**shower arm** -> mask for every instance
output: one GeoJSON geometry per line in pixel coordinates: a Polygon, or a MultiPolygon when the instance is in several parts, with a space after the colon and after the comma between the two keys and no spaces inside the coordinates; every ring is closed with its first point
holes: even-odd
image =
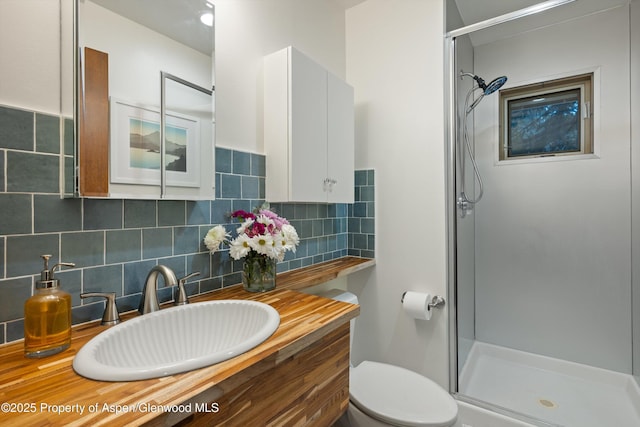
{"type": "Polygon", "coordinates": [[[486,84],[485,80],[477,75],[467,72],[465,72],[461,70],[460,75],[461,79],[466,76],[466,77],[470,77],[478,83],[478,86],[484,89],[486,88],[486,84]]]}
{"type": "Polygon", "coordinates": [[[478,85],[470,91],[467,95],[467,101],[469,96],[469,95],[477,90],[482,90],[482,94],[476,99],[474,101],[468,108],[468,100],[465,104],[465,114],[469,114],[478,104],[482,100],[485,95],[484,91],[486,90],[486,85],[484,80],[478,76],[467,72],[461,71],[460,74],[461,81],[463,77],[471,77],[478,85]]]}

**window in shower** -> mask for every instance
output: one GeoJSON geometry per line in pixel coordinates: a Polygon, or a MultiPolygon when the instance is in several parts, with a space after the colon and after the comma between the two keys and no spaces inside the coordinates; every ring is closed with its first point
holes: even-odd
{"type": "Polygon", "coordinates": [[[593,153],[592,107],[593,73],[570,77],[500,90],[500,160],[569,155],[593,153]]]}

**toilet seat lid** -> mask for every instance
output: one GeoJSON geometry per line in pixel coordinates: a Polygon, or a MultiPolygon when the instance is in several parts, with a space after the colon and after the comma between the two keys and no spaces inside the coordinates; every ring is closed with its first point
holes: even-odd
{"type": "Polygon", "coordinates": [[[362,411],[372,417],[387,423],[409,427],[443,427],[452,425],[457,417],[457,404],[451,395],[433,381],[412,371],[396,366],[370,361],[365,361],[350,370],[350,397],[353,403],[362,411]]]}

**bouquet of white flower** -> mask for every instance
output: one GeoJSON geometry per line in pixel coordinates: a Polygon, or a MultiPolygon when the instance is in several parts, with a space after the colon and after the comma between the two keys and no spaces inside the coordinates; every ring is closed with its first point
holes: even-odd
{"type": "Polygon", "coordinates": [[[221,224],[210,229],[204,239],[204,243],[212,254],[219,250],[223,243],[229,245],[231,257],[236,260],[257,255],[264,255],[279,262],[283,260],[286,252],[290,250],[295,253],[296,248],[299,243],[299,237],[294,227],[284,218],[280,217],[268,209],[260,209],[256,214],[242,210],[235,211],[230,215],[234,218],[240,218],[241,224],[237,231],[237,237],[231,241],[229,234],[221,224]]]}
{"type": "Polygon", "coordinates": [[[242,278],[244,289],[253,292],[264,292],[275,288],[276,270],[276,262],[284,260],[285,252],[290,250],[294,252],[299,242],[299,237],[294,227],[285,219],[280,217],[268,209],[259,209],[256,214],[240,210],[233,212],[231,216],[240,219],[241,224],[237,230],[237,237],[231,241],[229,234],[221,224],[209,229],[204,239],[204,243],[212,254],[219,250],[222,244],[227,244],[230,249],[230,254],[233,259],[238,260],[245,257],[243,265],[242,278]]]}

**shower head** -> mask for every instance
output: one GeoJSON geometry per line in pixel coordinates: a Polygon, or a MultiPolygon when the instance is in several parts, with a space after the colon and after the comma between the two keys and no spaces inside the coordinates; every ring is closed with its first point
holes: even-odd
{"type": "Polygon", "coordinates": [[[505,83],[507,81],[507,77],[506,76],[502,76],[493,80],[487,85],[484,87],[480,86],[484,91],[484,95],[489,95],[500,89],[505,83]]]}
{"type": "Polygon", "coordinates": [[[507,76],[502,76],[497,78],[493,80],[488,84],[485,83],[484,79],[476,75],[469,73],[462,72],[460,77],[467,76],[472,77],[478,84],[479,88],[483,90],[483,95],[489,95],[500,89],[504,85],[507,80],[507,76]]]}
{"type": "Polygon", "coordinates": [[[467,115],[475,108],[486,95],[490,95],[498,90],[504,85],[507,80],[507,76],[502,76],[497,78],[493,80],[488,84],[485,83],[484,79],[476,75],[470,73],[462,72],[462,70],[460,74],[461,78],[466,76],[471,77],[477,82],[478,86],[477,88],[471,88],[467,96],[468,98],[472,95],[475,90],[479,89],[483,90],[480,96],[474,100],[472,104],[465,111],[467,115]]]}

